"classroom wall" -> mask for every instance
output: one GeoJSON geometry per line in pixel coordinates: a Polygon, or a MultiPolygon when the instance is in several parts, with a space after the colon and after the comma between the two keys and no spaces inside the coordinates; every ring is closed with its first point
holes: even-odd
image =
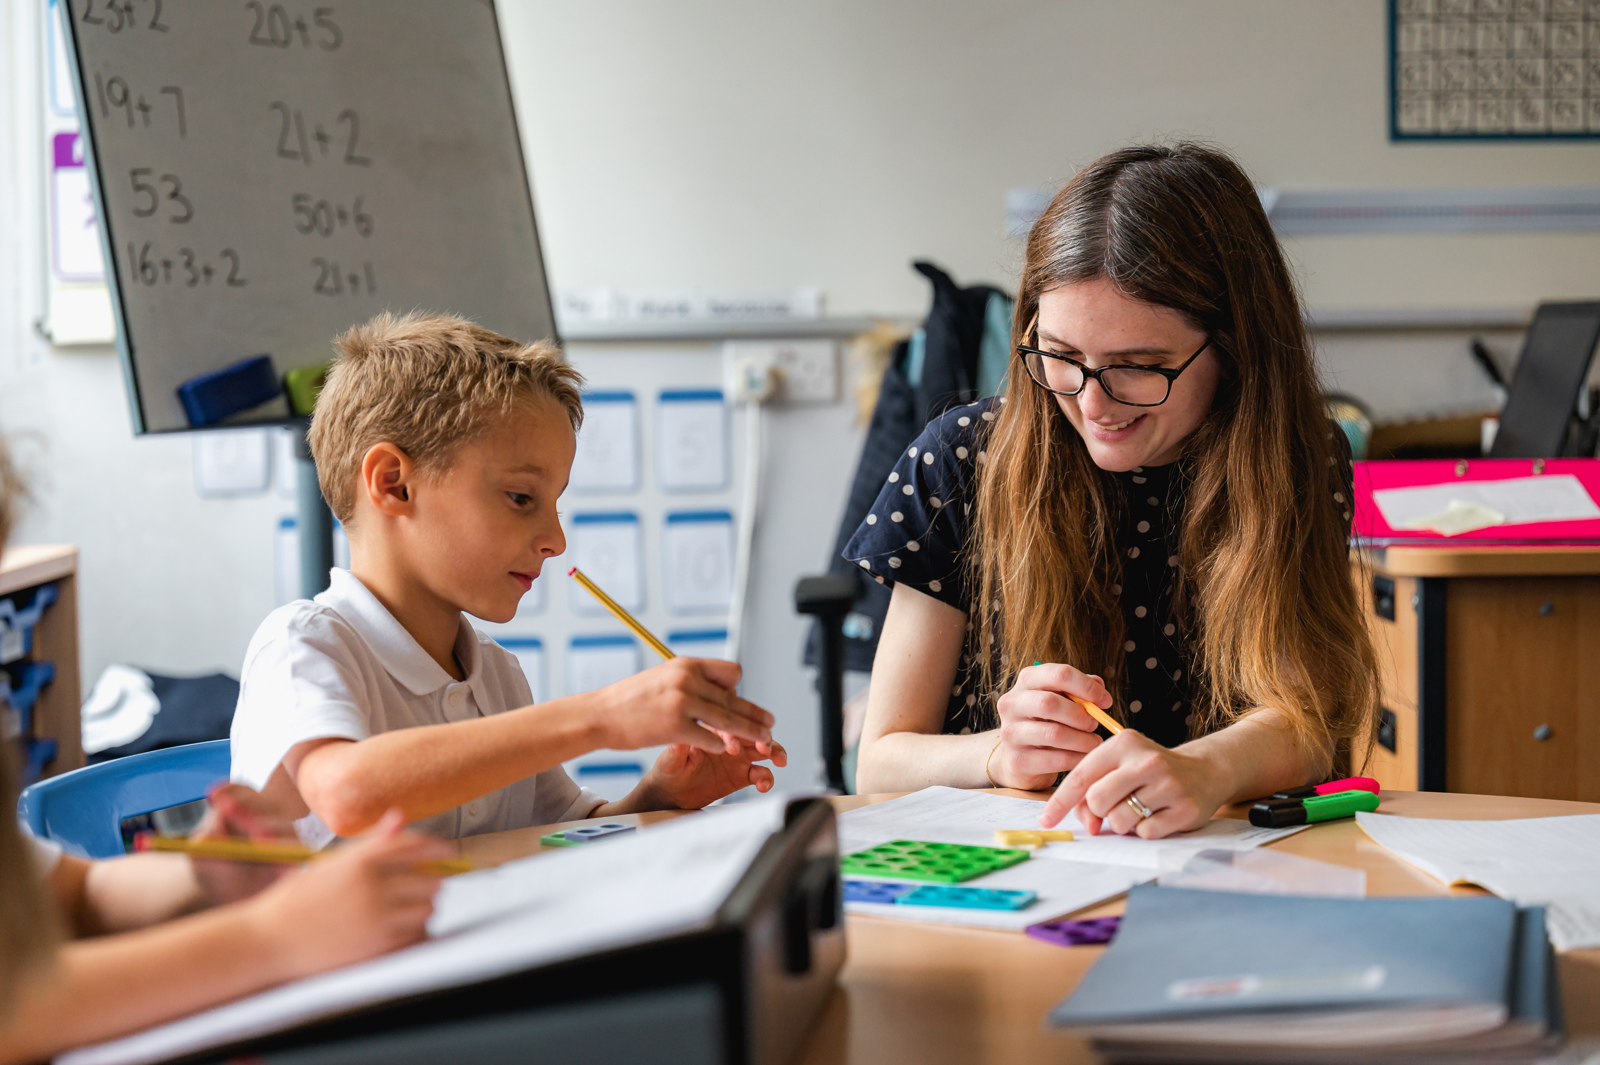
{"type": "MultiPolygon", "coordinates": [[[[1210,139],[1235,151],[1261,184],[1285,187],[1593,184],[1600,173],[1600,144],[1396,145],[1386,141],[1384,0],[1055,0],[810,1],[790,3],[501,0],[502,19],[551,277],[558,287],[741,291],[820,287],[830,314],[918,315],[928,296],[908,261],[929,256],[965,279],[1011,283],[1020,248],[1003,233],[1005,190],[1056,184],[1102,152],[1131,141],[1184,135],[1210,139]]],[[[250,633],[272,605],[272,528],[293,505],[277,496],[205,501],[194,495],[187,439],[131,438],[120,369],[107,350],[53,351],[32,328],[41,305],[43,164],[38,126],[37,3],[17,0],[0,7],[0,424],[18,443],[38,495],[19,538],[80,543],[84,673],[121,660],[172,672],[237,669],[250,633]]],[[[1593,296],[1600,285],[1600,237],[1588,235],[1312,237],[1287,243],[1313,309],[1528,308],[1540,298],[1593,296]]],[[[799,749],[788,783],[811,779],[815,699],[797,663],[801,627],[787,607],[793,575],[823,565],[858,445],[849,408],[845,405],[775,414],[769,499],[757,560],[750,670],[799,749]]],[[[1463,351],[1465,332],[1344,337],[1326,345],[1331,373],[1342,384],[1404,409],[1439,400],[1469,408],[1485,398],[1463,351]]],[[[1493,338],[1508,358],[1517,345],[1514,331],[1493,338]]],[[[596,348],[574,352],[581,361],[609,357],[596,348]]]]}

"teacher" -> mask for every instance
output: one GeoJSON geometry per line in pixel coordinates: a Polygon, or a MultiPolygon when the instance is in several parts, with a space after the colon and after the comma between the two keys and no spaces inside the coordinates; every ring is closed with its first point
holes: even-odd
{"type": "Polygon", "coordinates": [[[1310,339],[1289,269],[1248,176],[1227,154],[1201,145],[1127,148],[1099,159],[1066,184],[1030,231],[1012,331],[1017,360],[1001,397],[954,408],[932,422],[901,458],[844,555],[894,591],[875,659],[857,771],[858,791],[898,791],[930,786],[1056,788],[1041,821],[1053,826],[1070,810],[1092,831],[1160,837],[1202,825],[1222,805],[1321,779],[1365,757],[1373,735],[1378,672],[1348,562],[1351,501],[1349,447],[1325,415],[1310,339]],[[1127,727],[1107,740],[1072,696],[1095,703],[1127,727]]]}

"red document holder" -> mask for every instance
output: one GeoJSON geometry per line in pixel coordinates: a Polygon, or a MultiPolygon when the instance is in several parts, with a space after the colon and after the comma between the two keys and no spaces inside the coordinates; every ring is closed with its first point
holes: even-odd
{"type": "Polygon", "coordinates": [[[1351,534],[1359,547],[1382,547],[1396,545],[1600,545],[1600,519],[1592,519],[1501,525],[1448,536],[1428,530],[1396,530],[1388,525],[1372,496],[1377,490],[1438,485],[1456,481],[1483,482],[1527,477],[1531,475],[1572,475],[1594,499],[1600,503],[1600,458],[1572,458],[1564,459],[1374,460],[1354,463],[1355,504],[1351,534]]]}

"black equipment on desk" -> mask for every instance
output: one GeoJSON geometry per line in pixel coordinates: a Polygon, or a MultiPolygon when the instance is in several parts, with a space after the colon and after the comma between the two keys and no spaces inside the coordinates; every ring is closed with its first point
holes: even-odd
{"type": "Polygon", "coordinates": [[[1593,440],[1583,449],[1581,442],[1589,427],[1575,417],[1600,335],[1600,302],[1541,303],[1527,332],[1500,417],[1500,423],[1488,458],[1547,458],[1593,454],[1593,440]]]}
{"type": "Polygon", "coordinates": [[[570,1065],[656,1063],[680,1065],[782,1065],[796,1057],[831,994],[846,953],[835,815],[825,799],[805,799],[789,805],[785,828],[767,841],[719,911],[712,928],[557,963],[476,984],[394,1001],[182,1060],[187,1061],[249,1061],[263,1065],[411,1065],[448,1061],[490,1065],[546,1061],[570,1065]]]}

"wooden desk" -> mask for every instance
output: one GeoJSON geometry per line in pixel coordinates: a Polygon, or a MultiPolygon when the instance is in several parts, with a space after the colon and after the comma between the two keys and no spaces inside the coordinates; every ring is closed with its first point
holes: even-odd
{"type": "Polygon", "coordinates": [[[7,549],[0,557],[0,597],[53,582],[57,584],[58,601],[46,610],[35,632],[29,659],[54,663],[55,679],[43,690],[35,707],[33,737],[53,739],[57,742],[57,756],[44,770],[47,776],[84,766],[80,718],[80,675],[76,591],[77,548],[69,545],[20,545],[7,549]]]}
{"type": "Polygon", "coordinates": [[[1387,787],[1600,801],[1600,680],[1600,547],[1496,547],[1428,546],[1366,551],[1356,563],[1380,664],[1385,725],[1368,770],[1387,787]]]}
{"type": "MultiPolygon", "coordinates": [[[[1041,1020],[1077,983],[1104,948],[1055,946],[1021,934],[860,916],[848,916],[849,957],[835,993],[796,1065],[931,1065],[944,1062],[1007,1065],[1097,1061],[1084,1041],[1044,1030],[1041,1020]]],[[[1370,895],[1434,895],[1479,893],[1474,889],[1445,887],[1371,842],[1352,820],[1318,825],[1273,845],[1288,853],[1366,870],[1370,895]]],[[[1383,792],[1383,812],[1420,817],[1488,820],[1600,812],[1600,804],[1467,795],[1383,792]]],[[[1600,948],[1561,954],[1559,964],[1569,1030],[1575,1034],[1600,1034],[1600,948]]],[[[539,837],[556,825],[467,838],[458,845],[463,856],[486,866],[539,852],[539,837]]],[[[832,801],[840,811],[894,797],[892,795],[838,797],[832,801]]],[[[655,813],[611,819],[648,826],[679,814],[655,813]]],[[[1122,899],[1083,911],[1083,917],[1121,913],[1122,899]]],[[[1019,797],[1044,798],[1042,794],[1002,791],[1019,797]]]]}

